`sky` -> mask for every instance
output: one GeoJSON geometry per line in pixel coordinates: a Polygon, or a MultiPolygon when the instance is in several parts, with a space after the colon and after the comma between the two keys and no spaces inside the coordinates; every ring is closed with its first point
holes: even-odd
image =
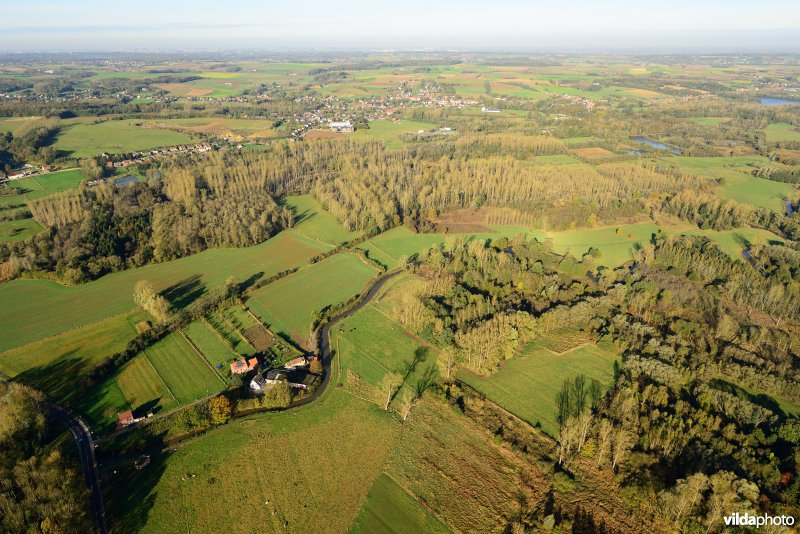
{"type": "Polygon", "coordinates": [[[119,51],[130,50],[337,49],[431,49],[535,51],[550,50],[778,51],[800,51],[800,0],[669,0],[657,2],[646,0],[395,0],[391,2],[354,0],[156,0],[72,0],[68,1],[0,0],[0,51],[39,50],[119,51]]]}

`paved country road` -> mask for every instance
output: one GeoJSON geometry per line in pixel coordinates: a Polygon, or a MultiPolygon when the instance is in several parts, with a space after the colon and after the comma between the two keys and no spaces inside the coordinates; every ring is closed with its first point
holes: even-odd
{"type": "Polygon", "coordinates": [[[97,527],[99,534],[107,534],[108,531],[97,464],[94,452],[94,444],[88,427],[79,417],[68,410],[47,401],[48,407],[53,417],[69,429],[75,440],[80,460],[86,479],[87,484],[91,490],[91,502],[95,517],[97,527]]]}
{"type": "Polygon", "coordinates": [[[395,271],[384,274],[370,289],[360,300],[357,305],[331,318],[331,320],[322,327],[320,334],[320,358],[322,361],[324,371],[322,381],[315,391],[310,395],[297,400],[291,403],[290,408],[304,405],[314,401],[322,395],[329,384],[332,374],[332,357],[330,345],[330,331],[337,323],[361,310],[365,306],[373,299],[385,283],[403,271],[395,271]]]}

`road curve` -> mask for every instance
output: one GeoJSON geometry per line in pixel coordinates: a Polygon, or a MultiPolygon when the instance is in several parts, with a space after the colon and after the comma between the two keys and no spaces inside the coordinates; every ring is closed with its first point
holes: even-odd
{"type": "Polygon", "coordinates": [[[311,395],[302,398],[295,401],[290,404],[289,408],[300,406],[310,403],[320,397],[327,387],[330,381],[332,374],[332,355],[330,345],[330,332],[332,327],[342,320],[358,312],[372,300],[386,282],[403,271],[395,271],[384,274],[370,289],[361,299],[357,305],[331,318],[331,320],[323,326],[320,332],[320,356],[323,366],[323,373],[322,382],[311,395]]]}
{"type": "Polygon", "coordinates": [[[95,516],[97,528],[100,534],[107,534],[108,530],[101,488],[98,468],[94,452],[94,444],[88,426],[76,415],[63,407],[47,402],[48,407],[53,417],[69,429],[75,440],[80,460],[87,483],[91,490],[91,503],[95,516]]]}

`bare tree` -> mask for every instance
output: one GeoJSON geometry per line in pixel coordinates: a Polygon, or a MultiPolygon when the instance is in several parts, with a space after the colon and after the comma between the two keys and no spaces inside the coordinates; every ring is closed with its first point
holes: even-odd
{"type": "Polygon", "coordinates": [[[400,406],[400,414],[403,421],[406,421],[412,410],[415,407],[419,400],[419,397],[409,391],[406,391],[403,397],[402,402],[400,406]]]}
{"type": "Polygon", "coordinates": [[[615,433],[613,440],[612,463],[612,469],[615,469],[621,462],[630,450],[634,443],[632,434],[626,430],[620,429],[615,433]]]}
{"type": "Polygon", "coordinates": [[[384,409],[387,411],[392,400],[397,391],[402,384],[402,378],[399,374],[393,373],[389,373],[382,378],[381,389],[384,393],[386,395],[384,409]]]}

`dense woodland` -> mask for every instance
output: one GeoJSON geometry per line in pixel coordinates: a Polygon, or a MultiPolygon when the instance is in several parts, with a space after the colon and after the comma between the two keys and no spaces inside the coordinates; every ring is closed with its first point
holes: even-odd
{"type": "Polygon", "coordinates": [[[551,253],[546,244],[518,239],[450,243],[409,264],[425,281],[393,312],[404,325],[442,349],[442,376],[451,380],[458,365],[481,374],[492,373],[504,360],[516,356],[527,343],[556,329],[581,328],[598,342],[624,355],[612,389],[601,395],[595,384],[581,378],[566,382],[556,401],[559,408],[558,461],[568,472],[572,461],[590,459],[600,469],[613,471],[622,485],[653,502],[645,507],[654,519],[680,531],[715,529],[722,514],[740,511],[796,514],[800,493],[800,425],[762,392],[800,403],[797,348],[800,344],[796,250],[767,245],[754,251],[754,264],[731,260],[715,244],[702,238],[657,238],[640,252],[634,267],[602,271],[597,280],[584,274],[591,269],[591,255],[580,262],[551,253]]]}
{"type": "MultiPolygon", "coordinates": [[[[254,245],[293,223],[293,215],[274,201],[287,194],[312,193],[349,229],[376,233],[404,223],[426,230],[437,215],[454,209],[487,206],[516,208],[531,223],[553,229],[593,225],[599,221],[644,216],[660,205],[662,193],[700,187],[698,180],[685,174],[636,162],[601,165],[587,169],[548,165],[529,165],[511,155],[514,138],[499,136],[484,141],[466,140],[492,149],[492,156],[476,158],[454,146],[453,152],[424,158],[412,151],[389,151],[380,143],[331,140],[276,145],[267,153],[227,151],[169,161],[149,171],[147,182],[121,189],[105,183],[28,202],[33,217],[49,231],[22,242],[0,245],[0,261],[6,262],[11,273],[30,271],[53,272],[67,282],[78,283],[112,271],[180,257],[212,247],[254,245]]],[[[526,150],[558,151],[560,146],[547,138],[521,138],[526,150]]]]}
{"type": "Polygon", "coordinates": [[[0,382],[0,448],[4,452],[0,457],[0,529],[4,532],[56,534],[54,533],[85,533],[94,528],[88,505],[89,499],[83,476],[78,469],[74,451],[66,454],[70,447],[74,448],[71,436],[65,441],[54,441],[55,435],[67,429],[59,429],[47,415],[42,394],[21,384],[0,382]]]}

